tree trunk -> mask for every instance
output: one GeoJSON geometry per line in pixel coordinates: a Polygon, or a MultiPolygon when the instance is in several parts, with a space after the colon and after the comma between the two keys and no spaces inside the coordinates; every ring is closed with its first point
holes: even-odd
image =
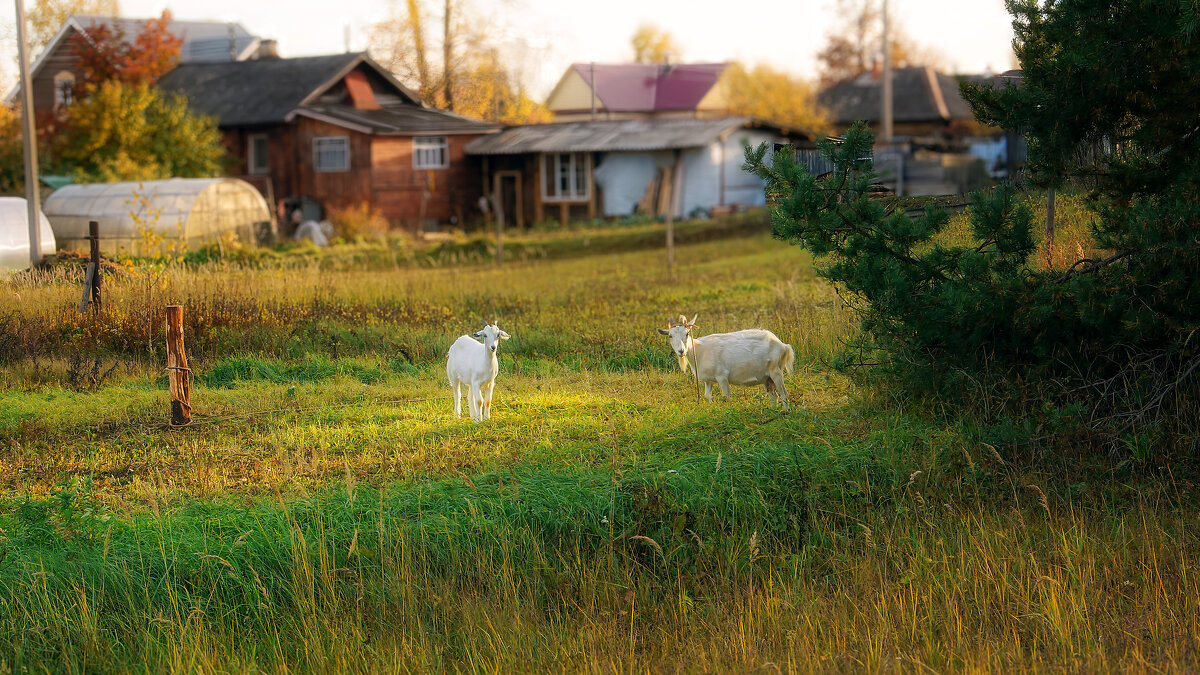
{"type": "Polygon", "coordinates": [[[1055,237],[1055,189],[1051,186],[1047,192],[1046,219],[1044,243],[1044,263],[1047,270],[1052,269],[1054,239],[1055,237]]]}
{"type": "Polygon", "coordinates": [[[452,51],[452,0],[445,0],[444,5],[443,65],[443,90],[446,110],[454,111],[452,88],[452,82],[454,74],[452,51]]]}
{"type": "Polygon", "coordinates": [[[408,0],[408,10],[411,27],[413,34],[420,85],[420,93],[423,98],[427,97],[431,91],[428,64],[422,30],[420,10],[417,0],[408,0]]]}

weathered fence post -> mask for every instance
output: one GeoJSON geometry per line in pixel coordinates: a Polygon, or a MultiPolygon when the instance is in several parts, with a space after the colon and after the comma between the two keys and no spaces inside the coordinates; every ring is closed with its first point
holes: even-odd
{"type": "Polygon", "coordinates": [[[91,286],[91,298],[94,312],[99,313],[101,306],[101,297],[102,273],[100,265],[100,254],[98,221],[89,221],[90,262],[94,267],[94,271],[91,286]]]}
{"type": "Polygon", "coordinates": [[[190,370],[187,365],[184,342],[182,315],[182,307],[177,305],[166,306],[166,323],[169,389],[171,409],[171,424],[177,426],[189,424],[191,420],[190,410],[190,370]]]}

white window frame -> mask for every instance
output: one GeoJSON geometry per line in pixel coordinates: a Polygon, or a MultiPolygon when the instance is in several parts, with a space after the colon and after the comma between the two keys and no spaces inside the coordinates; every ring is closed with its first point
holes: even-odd
{"type": "Polygon", "coordinates": [[[325,136],[314,138],[312,147],[313,151],[313,166],[315,172],[323,173],[344,172],[349,171],[351,162],[350,152],[351,152],[349,136],[325,136]],[[344,162],[335,166],[327,166],[323,167],[320,160],[322,150],[321,145],[324,143],[333,143],[335,142],[339,144],[344,148],[344,162]]]}
{"type": "Polygon", "coordinates": [[[542,153],[541,158],[541,188],[543,201],[552,203],[589,201],[591,197],[591,162],[587,152],[570,152],[568,153],[542,153]],[[563,157],[569,158],[567,173],[571,191],[564,195],[559,190],[559,180],[563,167],[563,157]],[[579,177],[582,177],[582,192],[578,192],[574,189],[579,185],[579,177]]]}
{"type": "Polygon", "coordinates": [[[413,167],[417,170],[436,170],[449,168],[449,151],[448,136],[414,136],[412,140],[413,167]],[[429,162],[429,155],[436,151],[440,151],[441,159],[436,162],[429,162]]]}
{"type": "Polygon", "coordinates": [[[55,106],[62,106],[64,107],[72,105],[75,99],[74,93],[76,81],[74,73],[67,71],[61,71],[54,76],[54,88],[55,106]],[[70,90],[64,89],[64,83],[69,83],[70,90]],[[70,94],[64,95],[68,90],[70,94]]]}
{"type": "Polygon", "coordinates": [[[247,140],[247,169],[249,175],[266,175],[270,173],[269,154],[269,138],[267,134],[262,133],[248,135],[247,140]],[[263,142],[264,149],[261,158],[256,150],[256,142],[260,140],[263,142]]]}

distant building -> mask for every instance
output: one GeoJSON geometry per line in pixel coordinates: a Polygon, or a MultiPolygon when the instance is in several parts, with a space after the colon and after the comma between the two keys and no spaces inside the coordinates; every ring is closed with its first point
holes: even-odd
{"type": "MultiPolygon", "coordinates": [[[[132,41],[145,29],[148,19],[119,18],[88,15],[74,15],[68,18],[35,59],[30,70],[35,111],[48,111],[74,102],[76,81],[81,77],[74,48],[74,37],[101,25],[105,25],[132,41]]],[[[183,41],[180,51],[180,63],[196,63],[246,60],[273,49],[273,41],[261,39],[251,34],[239,24],[207,21],[172,21],[167,23],[167,30],[183,41]]],[[[19,85],[6,97],[6,103],[11,105],[18,99],[19,85]]]]}
{"type": "Polygon", "coordinates": [[[281,203],[316,202],[323,207],[343,208],[368,204],[394,223],[416,228],[432,223],[459,222],[479,214],[477,202],[482,193],[479,166],[465,158],[463,149],[473,138],[497,131],[500,126],[425,106],[416,95],[363,52],[298,58],[269,58],[219,63],[184,63],[162,77],[157,85],[165,91],[183,94],[194,111],[217,118],[227,152],[236,160],[232,171],[254,184],[275,204],[287,234],[291,208],[279,209],[281,203]]]}
{"type": "Polygon", "coordinates": [[[575,63],[568,68],[547,99],[546,105],[559,121],[688,118],[720,117],[728,114],[724,79],[730,63],[680,64],[605,64],[575,63]]]}
{"type": "MultiPolygon", "coordinates": [[[[958,79],[927,66],[893,68],[893,133],[897,137],[940,139],[959,137],[972,131],[976,124],[972,110],[959,93],[958,79]]],[[[879,135],[881,124],[882,80],[878,69],[842,81],[827,88],[818,94],[818,103],[829,111],[830,122],[843,129],[860,120],[867,122],[875,134],[879,135]]]]}
{"type": "Polygon", "coordinates": [[[482,157],[487,186],[496,209],[502,211],[506,222],[520,225],[548,220],[566,221],[589,218],[637,215],[683,217],[764,205],[763,180],[742,169],[745,147],[767,143],[771,151],[788,146],[811,146],[811,138],[750,117],[720,117],[708,119],[630,119],[568,122],[512,127],[467,143],[465,153],[482,157]]]}

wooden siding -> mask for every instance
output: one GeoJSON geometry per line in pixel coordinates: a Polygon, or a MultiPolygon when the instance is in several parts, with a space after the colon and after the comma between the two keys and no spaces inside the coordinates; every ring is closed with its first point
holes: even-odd
{"type": "Polygon", "coordinates": [[[480,179],[479,158],[465,156],[463,149],[467,143],[478,136],[475,134],[447,136],[449,168],[444,169],[418,170],[413,167],[413,137],[376,137],[371,146],[371,187],[372,203],[388,220],[405,227],[416,229],[425,221],[465,223],[483,218],[477,206],[478,199],[483,193],[480,179]]]}
{"type": "Polygon", "coordinates": [[[82,74],[77,67],[78,59],[74,53],[73,38],[76,32],[73,28],[68,30],[53,52],[47,54],[42,63],[37,74],[32,79],[32,84],[31,88],[34,100],[34,110],[38,112],[53,111],[55,106],[55,88],[54,79],[57,74],[64,71],[72,72],[76,80],[76,88],[81,80],[82,74]]]}

